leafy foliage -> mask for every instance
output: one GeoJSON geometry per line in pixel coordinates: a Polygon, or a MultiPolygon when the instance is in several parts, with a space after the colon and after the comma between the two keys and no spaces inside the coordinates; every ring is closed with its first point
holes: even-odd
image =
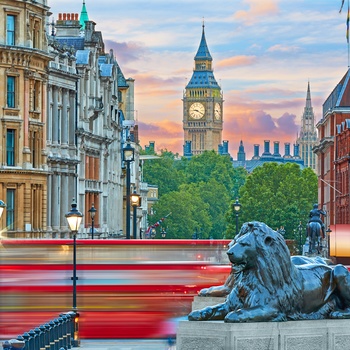
{"type": "MultiPolygon", "coordinates": [[[[239,216],[239,224],[249,221],[255,220],[264,222],[273,229],[277,229],[283,226],[286,232],[285,238],[293,238],[293,230],[297,228],[301,220],[303,227],[305,227],[308,220],[308,216],[313,204],[317,202],[317,175],[309,168],[302,169],[296,164],[292,163],[280,164],[271,162],[255,169],[248,177],[246,182],[240,189],[240,202],[242,206],[242,210],[239,216]]],[[[233,228],[235,224],[235,213],[231,210],[227,217],[230,223],[228,232],[231,236],[235,232],[233,228]]]]}
{"type": "Polygon", "coordinates": [[[153,207],[153,215],[149,216],[150,225],[171,212],[172,213],[163,225],[167,227],[167,238],[191,238],[195,231],[203,238],[222,238],[227,228],[227,223],[225,216],[232,199],[236,197],[239,187],[244,183],[247,173],[244,169],[234,169],[229,157],[219,155],[212,151],[207,151],[200,155],[193,157],[189,160],[185,158],[177,159],[169,152],[161,154],[160,159],[145,162],[143,173],[145,182],[158,185],[159,191],[159,200],[153,207]],[[190,194],[191,199],[187,198],[190,194]]]}

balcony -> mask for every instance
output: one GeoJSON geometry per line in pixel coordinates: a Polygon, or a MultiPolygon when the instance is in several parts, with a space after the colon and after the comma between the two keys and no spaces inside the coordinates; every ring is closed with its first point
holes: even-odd
{"type": "Polygon", "coordinates": [[[98,180],[85,180],[85,191],[88,192],[100,193],[102,192],[101,188],[102,182],[98,180]]]}

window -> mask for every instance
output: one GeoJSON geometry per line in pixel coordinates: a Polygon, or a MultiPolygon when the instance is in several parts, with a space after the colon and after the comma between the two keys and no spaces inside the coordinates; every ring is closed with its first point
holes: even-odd
{"type": "Polygon", "coordinates": [[[6,36],[6,44],[9,45],[15,45],[15,24],[16,16],[12,15],[7,15],[7,19],[6,36]]]}
{"type": "Polygon", "coordinates": [[[15,79],[17,79],[13,76],[8,76],[7,79],[7,107],[10,108],[15,108],[15,79]]]}
{"type": "Polygon", "coordinates": [[[8,189],[7,191],[6,206],[7,204],[6,211],[6,222],[7,230],[14,230],[15,216],[15,190],[13,189],[8,189]]]}
{"type": "Polygon", "coordinates": [[[14,166],[15,164],[15,130],[13,129],[7,129],[6,138],[6,164],[9,166],[14,166]]]}
{"type": "Polygon", "coordinates": [[[38,143],[37,138],[38,137],[37,132],[33,131],[32,134],[31,142],[32,160],[32,164],[33,168],[37,168],[38,166],[38,154],[37,147],[38,143]]]}

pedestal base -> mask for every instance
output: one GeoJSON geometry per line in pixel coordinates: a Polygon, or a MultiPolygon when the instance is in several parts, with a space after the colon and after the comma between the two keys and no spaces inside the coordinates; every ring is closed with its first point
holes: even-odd
{"type": "Polygon", "coordinates": [[[192,304],[192,311],[194,310],[198,310],[204,308],[208,306],[211,306],[225,302],[226,298],[227,297],[205,297],[195,296],[193,301],[192,304]]]}
{"type": "Polygon", "coordinates": [[[251,323],[225,323],[222,321],[181,321],[178,328],[176,346],[177,350],[281,350],[350,350],[350,320],[318,320],[316,321],[263,322],[251,323]]]}

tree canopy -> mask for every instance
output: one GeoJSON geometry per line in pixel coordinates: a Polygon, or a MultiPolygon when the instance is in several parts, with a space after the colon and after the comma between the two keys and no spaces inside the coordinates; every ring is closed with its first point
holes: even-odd
{"type": "Polygon", "coordinates": [[[159,159],[146,162],[143,172],[145,182],[158,185],[159,191],[159,201],[153,205],[153,214],[149,216],[150,225],[169,213],[172,213],[163,224],[167,229],[167,238],[191,238],[196,231],[201,238],[222,238],[227,228],[226,214],[233,198],[237,196],[239,187],[244,183],[247,173],[243,168],[236,170],[233,166],[229,157],[219,155],[213,151],[207,151],[202,154],[194,157],[189,160],[185,158],[177,159],[168,152],[162,153],[159,159]]]}
{"type": "MultiPolygon", "coordinates": [[[[296,163],[290,163],[280,164],[271,162],[255,169],[248,177],[245,183],[239,190],[241,210],[239,214],[239,224],[249,221],[260,221],[264,222],[272,228],[277,229],[283,226],[286,232],[286,238],[293,238],[293,230],[297,228],[300,222],[305,227],[308,220],[308,215],[314,203],[317,203],[317,177],[311,168],[307,168],[301,169],[296,163]]],[[[228,232],[231,236],[235,231],[235,214],[231,208],[228,218],[230,223],[228,232]]]]}

